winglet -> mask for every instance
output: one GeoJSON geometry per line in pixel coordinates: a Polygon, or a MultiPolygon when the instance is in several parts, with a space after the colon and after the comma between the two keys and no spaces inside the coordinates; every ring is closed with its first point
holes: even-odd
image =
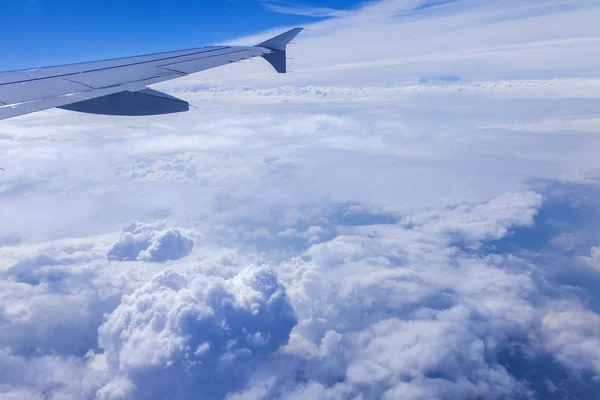
{"type": "Polygon", "coordinates": [[[274,67],[277,72],[282,73],[287,73],[286,51],[286,47],[290,41],[294,39],[304,28],[295,28],[264,42],[257,45],[254,47],[262,47],[270,50],[273,52],[262,56],[267,61],[274,67]]]}
{"type": "Polygon", "coordinates": [[[304,28],[295,28],[275,37],[270,39],[255,46],[256,47],[262,47],[270,49],[276,51],[285,51],[287,44],[297,36],[304,28]]]}

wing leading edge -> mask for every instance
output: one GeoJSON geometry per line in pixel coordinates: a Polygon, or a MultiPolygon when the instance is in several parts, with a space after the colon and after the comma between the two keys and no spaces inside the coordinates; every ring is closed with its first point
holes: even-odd
{"type": "Polygon", "coordinates": [[[187,102],[148,88],[149,85],[209,69],[261,56],[267,61],[280,73],[286,73],[286,45],[304,29],[296,28],[252,47],[236,46],[224,46],[208,47],[172,52],[61,66],[0,73],[0,120],[55,107],[80,112],[110,115],[127,115],[131,116],[154,115],[186,111],[190,108],[187,102]]]}

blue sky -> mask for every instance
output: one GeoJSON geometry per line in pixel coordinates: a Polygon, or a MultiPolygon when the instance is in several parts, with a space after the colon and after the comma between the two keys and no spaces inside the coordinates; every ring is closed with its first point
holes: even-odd
{"type": "MultiPolygon", "coordinates": [[[[161,0],[144,1],[140,0],[28,0],[12,2],[3,2],[0,18],[0,47],[2,54],[0,61],[0,70],[16,69],[122,56],[195,47],[224,41],[279,26],[301,25],[322,19],[314,17],[279,13],[265,7],[266,3],[258,0],[183,0],[179,1],[161,0]]],[[[291,7],[313,7],[343,9],[354,7],[360,2],[356,0],[305,0],[300,3],[273,1],[269,4],[291,7]]]]}

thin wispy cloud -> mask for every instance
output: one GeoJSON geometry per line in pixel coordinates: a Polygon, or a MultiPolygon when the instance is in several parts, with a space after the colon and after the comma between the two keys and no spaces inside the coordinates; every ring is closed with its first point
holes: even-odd
{"type": "Polygon", "coordinates": [[[319,18],[325,18],[342,17],[346,15],[349,11],[340,10],[324,7],[309,7],[287,2],[280,2],[276,3],[268,2],[263,2],[262,5],[268,10],[272,12],[284,14],[298,15],[319,18]]]}

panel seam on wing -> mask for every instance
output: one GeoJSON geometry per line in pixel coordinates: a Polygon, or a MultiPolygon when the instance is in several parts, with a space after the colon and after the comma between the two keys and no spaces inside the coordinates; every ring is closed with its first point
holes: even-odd
{"type": "Polygon", "coordinates": [[[195,54],[199,54],[212,52],[230,48],[231,47],[222,47],[220,48],[212,49],[208,51],[198,52],[193,53],[183,56],[179,56],[165,57],[164,59],[160,59],[138,62],[137,63],[125,64],[111,67],[101,68],[91,70],[79,71],[75,73],[70,73],[62,74],[40,78],[31,79],[18,81],[13,81],[4,83],[0,83],[0,87],[9,85],[14,84],[25,83],[59,78],[76,76],[82,74],[111,70],[130,67],[139,65],[155,63],[165,60],[175,59],[183,57],[194,56],[195,54]]]}

